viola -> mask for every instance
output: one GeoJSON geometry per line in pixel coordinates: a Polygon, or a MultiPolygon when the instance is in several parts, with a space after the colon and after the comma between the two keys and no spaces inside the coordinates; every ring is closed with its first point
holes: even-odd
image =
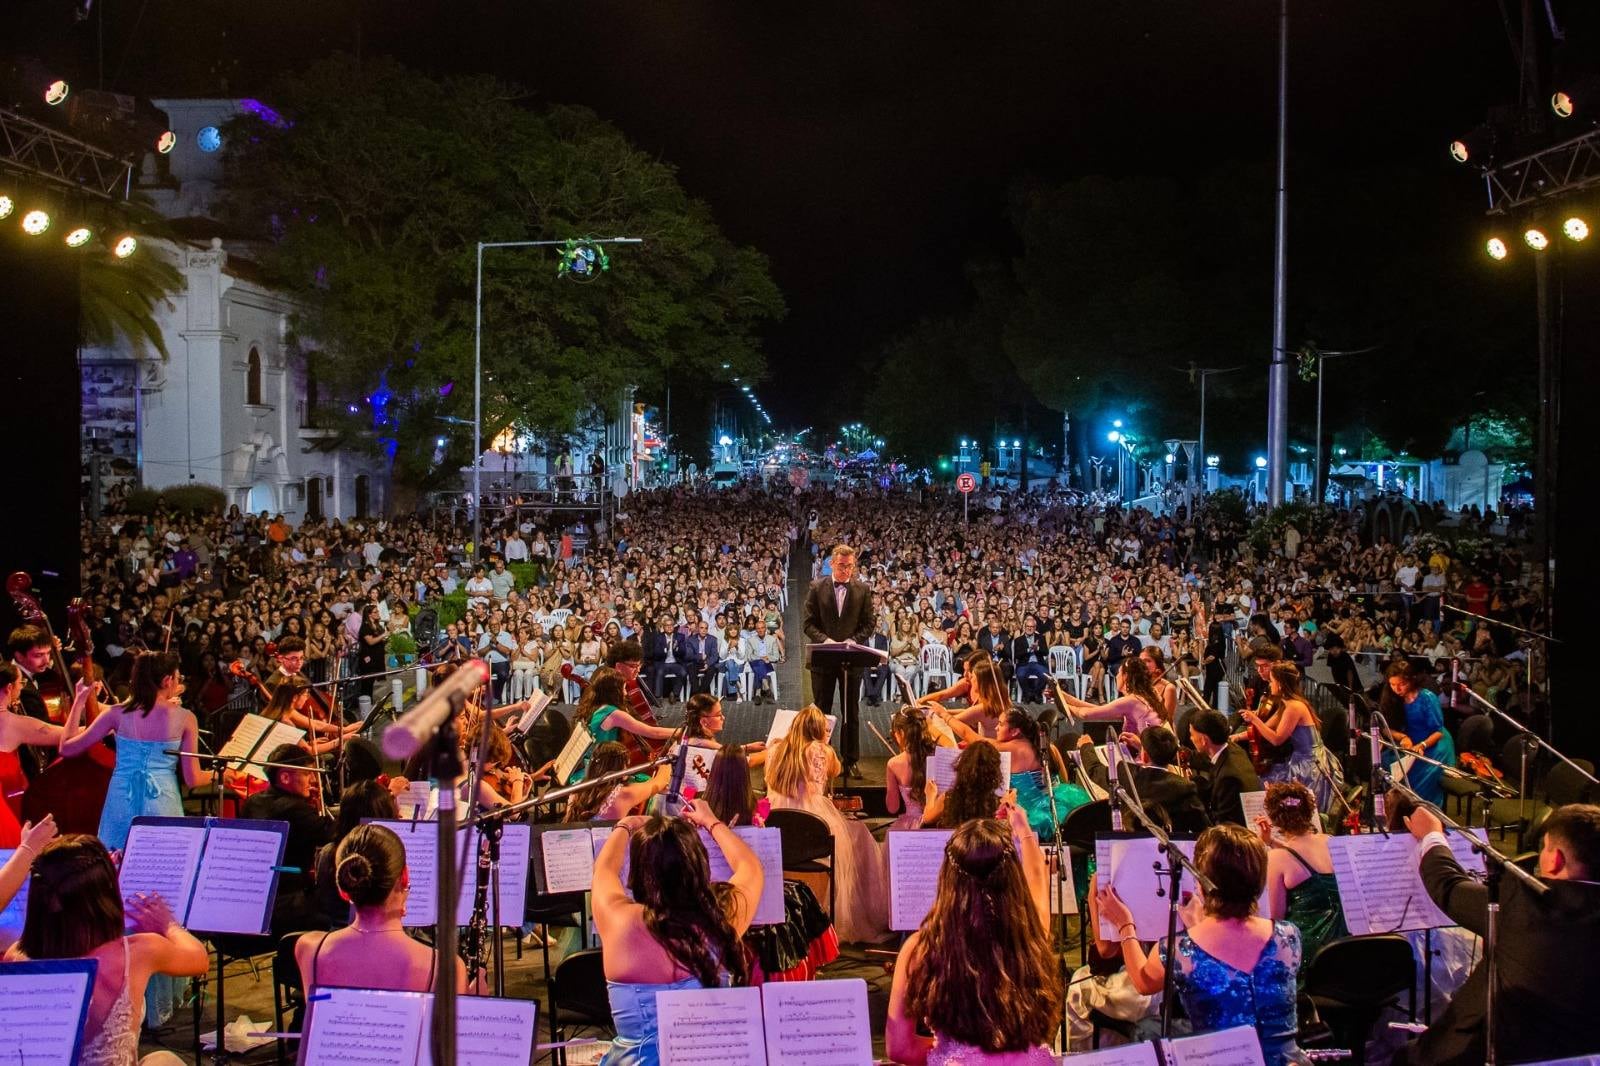
{"type": "MultiPolygon", "coordinates": [[[[1265,775],[1276,764],[1285,760],[1292,751],[1292,740],[1281,744],[1273,744],[1267,741],[1255,725],[1247,726],[1246,747],[1258,775],[1265,775]]],[[[1259,716],[1264,719],[1270,718],[1281,709],[1270,695],[1262,702],[1259,716]]]]}
{"type": "MultiPolygon", "coordinates": [[[[114,750],[103,742],[72,758],[58,757],[30,783],[22,799],[22,818],[36,823],[47,814],[53,815],[61,833],[97,834],[102,810],[116,761],[114,750]]],[[[64,699],[71,700],[72,680],[46,614],[31,593],[31,577],[19,571],[8,576],[6,586],[21,617],[42,627],[51,637],[54,648],[52,655],[56,673],[63,687],[64,699]]],[[[89,607],[80,599],[73,599],[68,606],[69,626],[76,648],[79,669],[84,683],[94,686],[97,680],[92,658],[94,647],[89,622],[89,607]]],[[[92,688],[85,711],[85,721],[91,720],[100,710],[92,688]]]]}

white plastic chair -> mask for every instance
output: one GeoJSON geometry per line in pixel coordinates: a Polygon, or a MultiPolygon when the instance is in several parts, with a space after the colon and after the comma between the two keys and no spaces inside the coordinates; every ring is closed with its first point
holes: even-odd
{"type": "Polygon", "coordinates": [[[1048,648],[1047,663],[1051,679],[1059,685],[1065,685],[1076,698],[1082,699],[1082,678],[1079,672],[1077,659],[1072,646],[1059,645],[1048,648]]]}
{"type": "Polygon", "coordinates": [[[942,688],[954,684],[954,678],[951,649],[946,645],[929,643],[924,645],[919,653],[919,675],[916,682],[918,695],[923,697],[932,687],[932,679],[937,677],[943,680],[942,688]]]}
{"type": "Polygon", "coordinates": [[[564,626],[570,617],[571,613],[571,609],[567,608],[559,608],[549,612],[547,616],[547,630],[553,626],[564,626]]]}
{"type": "MultiPolygon", "coordinates": [[[[739,688],[739,697],[742,702],[749,702],[754,696],[754,675],[752,669],[747,663],[740,677],[739,688]]],[[[775,704],[778,699],[779,693],[777,671],[774,663],[774,669],[768,674],[767,681],[769,691],[775,704]]]]}

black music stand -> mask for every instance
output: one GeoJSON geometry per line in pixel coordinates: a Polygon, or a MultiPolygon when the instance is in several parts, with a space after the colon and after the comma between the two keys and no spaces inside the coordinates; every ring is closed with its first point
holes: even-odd
{"type": "MultiPolygon", "coordinates": [[[[850,730],[859,758],[859,701],[856,702],[856,715],[849,714],[852,701],[852,674],[858,679],[861,671],[883,664],[888,660],[887,652],[850,641],[811,643],[806,646],[808,666],[813,671],[835,671],[842,704],[838,720],[843,729],[835,728],[834,737],[839,738],[838,752],[848,780],[849,764],[855,760],[846,758],[842,740],[845,730],[850,730]]],[[[820,702],[819,693],[813,692],[813,698],[820,702]]]]}

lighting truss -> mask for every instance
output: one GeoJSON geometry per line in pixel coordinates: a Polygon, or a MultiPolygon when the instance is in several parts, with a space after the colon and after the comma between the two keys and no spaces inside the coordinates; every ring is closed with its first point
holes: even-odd
{"type": "Polygon", "coordinates": [[[126,199],[130,192],[134,163],[10,111],[0,108],[0,170],[15,170],[107,200],[126,199]]]}
{"type": "Polygon", "coordinates": [[[1538,201],[1560,197],[1600,183],[1600,130],[1593,130],[1583,135],[1487,170],[1484,175],[1489,202],[1488,215],[1500,215],[1538,201]]]}

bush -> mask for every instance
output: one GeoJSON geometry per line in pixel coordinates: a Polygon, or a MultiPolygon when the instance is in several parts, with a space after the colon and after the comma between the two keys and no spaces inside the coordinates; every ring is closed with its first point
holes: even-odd
{"type": "Polygon", "coordinates": [[[417,642],[410,632],[404,631],[397,631],[389,635],[386,645],[386,652],[388,656],[399,658],[403,661],[409,661],[415,658],[418,652],[417,642]]]}
{"type": "Polygon", "coordinates": [[[124,504],[126,512],[134,515],[149,516],[154,514],[160,502],[160,494],[157,490],[141,487],[132,490],[127,493],[124,504]]]}
{"type": "Polygon", "coordinates": [[[536,562],[520,562],[516,563],[508,563],[507,570],[513,574],[518,589],[529,589],[537,585],[541,570],[541,565],[536,562]]]}
{"type": "Polygon", "coordinates": [[[451,623],[460,621],[467,612],[467,595],[464,587],[442,596],[437,602],[438,624],[441,628],[451,623]]]}
{"type": "Polygon", "coordinates": [[[1321,537],[1329,533],[1333,525],[1333,514],[1326,508],[1315,507],[1303,502],[1295,501],[1286,503],[1265,513],[1252,523],[1247,538],[1251,546],[1258,555],[1270,552],[1273,541],[1281,541],[1285,527],[1292,523],[1305,539],[1321,537]]]}
{"type": "Polygon", "coordinates": [[[177,513],[189,515],[208,514],[220,514],[226,506],[226,495],[222,489],[213,485],[195,483],[168,488],[161,493],[161,500],[167,508],[177,513]]]}

